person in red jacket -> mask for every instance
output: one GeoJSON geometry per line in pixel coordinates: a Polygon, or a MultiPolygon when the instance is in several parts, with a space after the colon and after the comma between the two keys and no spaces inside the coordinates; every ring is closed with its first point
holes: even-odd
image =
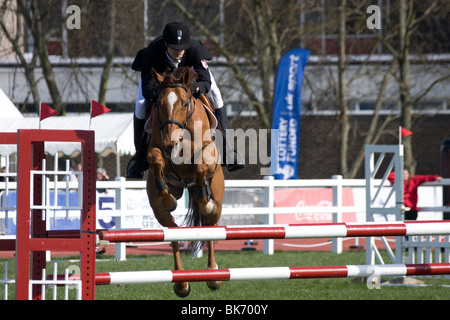
{"type": "MultiPolygon", "coordinates": [[[[421,175],[411,176],[409,170],[405,168],[404,173],[404,203],[410,210],[405,212],[405,220],[417,220],[417,212],[418,194],[417,190],[420,185],[424,183],[438,180],[442,180],[442,177],[435,175],[421,175]]],[[[391,172],[388,177],[388,180],[393,184],[395,180],[395,173],[391,172]]]]}

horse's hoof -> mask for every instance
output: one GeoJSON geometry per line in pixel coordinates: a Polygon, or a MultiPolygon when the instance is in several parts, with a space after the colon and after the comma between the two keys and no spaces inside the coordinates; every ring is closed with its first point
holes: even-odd
{"type": "Polygon", "coordinates": [[[178,297],[183,298],[187,297],[190,293],[191,287],[190,289],[190,285],[188,282],[186,287],[182,286],[180,289],[176,287],[183,284],[181,283],[175,283],[173,287],[174,292],[178,297]]]}
{"type": "Polygon", "coordinates": [[[207,281],[206,284],[207,285],[209,289],[214,290],[216,290],[220,288],[221,287],[222,281],[207,281]]]}
{"type": "MultiPolygon", "coordinates": [[[[212,290],[216,290],[220,288],[222,283],[222,281],[206,281],[206,286],[207,284],[208,288],[212,290]]],[[[208,266],[207,265],[207,269],[218,269],[218,266],[216,262],[216,266],[212,268],[208,266]]]]}
{"type": "Polygon", "coordinates": [[[216,202],[214,200],[210,199],[206,204],[200,211],[201,211],[203,215],[207,216],[209,215],[213,215],[217,214],[218,207],[216,202]]]}

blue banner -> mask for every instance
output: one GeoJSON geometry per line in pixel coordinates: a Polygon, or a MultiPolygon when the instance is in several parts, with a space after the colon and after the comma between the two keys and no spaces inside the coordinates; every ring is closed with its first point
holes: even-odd
{"type": "Polygon", "coordinates": [[[272,146],[275,150],[272,148],[272,167],[275,172],[272,173],[275,179],[298,179],[298,158],[300,130],[301,98],[301,91],[303,79],[303,72],[308,60],[310,54],[310,50],[300,49],[295,49],[286,53],[281,59],[278,67],[274,99],[274,107],[272,125],[272,146]]]}

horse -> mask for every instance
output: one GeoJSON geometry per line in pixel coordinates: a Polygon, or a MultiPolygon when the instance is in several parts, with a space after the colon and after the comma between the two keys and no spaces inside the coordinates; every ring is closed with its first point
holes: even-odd
{"type": "MultiPolygon", "coordinates": [[[[147,194],[156,219],[163,227],[178,227],[171,213],[177,206],[177,200],[182,196],[184,189],[188,188],[189,200],[189,206],[187,217],[192,226],[216,226],[221,216],[224,188],[224,177],[219,158],[220,154],[213,139],[214,118],[209,105],[205,104],[205,97],[194,98],[191,87],[196,80],[197,73],[189,68],[176,68],[172,74],[161,76],[152,68],[152,74],[157,90],[157,98],[152,107],[150,120],[151,124],[151,134],[147,147],[147,159],[149,166],[149,171],[147,177],[147,194]]],[[[188,282],[178,282],[173,285],[174,292],[180,297],[187,297],[190,292],[190,286],[188,282]]],[[[183,270],[178,242],[171,242],[174,259],[174,270],[183,270]]],[[[208,241],[208,269],[218,269],[214,254],[214,241],[208,241]]],[[[207,281],[207,286],[213,290],[220,288],[222,281],[207,281]]]]}

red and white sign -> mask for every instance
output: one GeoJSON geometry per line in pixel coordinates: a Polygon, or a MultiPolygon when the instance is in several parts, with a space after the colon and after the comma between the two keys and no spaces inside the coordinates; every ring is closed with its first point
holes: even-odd
{"type": "MultiPolygon", "coordinates": [[[[332,206],[332,188],[323,188],[319,189],[315,188],[303,188],[301,189],[294,189],[276,190],[274,195],[275,207],[328,207],[332,206]]],[[[275,214],[275,224],[292,224],[315,223],[332,223],[332,212],[326,212],[322,213],[303,213],[281,214],[275,214]]],[[[354,206],[353,193],[351,189],[343,189],[343,206],[354,206]]],[[[343,222],[357,222],[357,217],[355,212],[351,213],[345,213],[342,214],[343,222]]]]}

